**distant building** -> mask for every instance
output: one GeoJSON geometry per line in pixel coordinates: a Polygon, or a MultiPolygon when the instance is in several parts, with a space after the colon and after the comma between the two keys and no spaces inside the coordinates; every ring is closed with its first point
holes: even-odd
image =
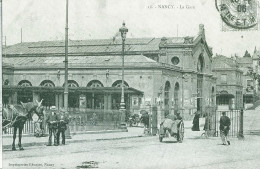
{"type": "Polygon", "coordinates": [[[220,55],[215,56],[217,57],[213,57],[212,70],[216,77],[217,75],[216,94],[216,102],[219,109],[239,109],[243,108],[243,88],[242,79],[243,71],[239,69],[238,64],[238,62],[233,58],[228,58],[224,56],[220,55]]]}
{"type": "MultiPolygon", "coordinates": [[[[212,56],[212,52],[206,41],[205,35],[204,26],[200,24],[198,36],[194,37],[144,38],[137,38],[135,39],[127,38],[125,48],[126,52],[125,61],[125,94],[126,109],[132,113],[138,112],[143,108],[149,106],[159,106],[163,110],[164,114],[158,114],[158,118],[161,119],[170,112],[176,110],[182,110],[183,115],[188,117],[195,111],[205,112],[205,108],[209,106],[215,106],[216,78],[214,78],[211,70],[212,56]]],[[[10,46],[4,49],[3,63],[7,66],[3,66],[3,96],[4,104],[24,102],[31,101],[35,99],[43,99],[43,105],[48,106],[54,105],[58,107],[63,107],[64,75],[64,41],[49,41],[47,42],[25,42],[10,46]]],[[[69,40],[69,107],[78,108],[109,110],[110,109],[118,109],[120,103],[122,79],[122,51],[122,44],[121,40],[104,39],[102,40],[69,40]]]]}
{"type": "Polygon", "coordinates": [[[249,75],[250,70],[253,70],[253,58],[251,57],[237,57],[236,60],[238,64],[239,69],[243,71],[242,81],[243,87],[243,102],[246,104],[252,104],[253,102],[254,81],[252,77],[252,76],[249,75]]]}

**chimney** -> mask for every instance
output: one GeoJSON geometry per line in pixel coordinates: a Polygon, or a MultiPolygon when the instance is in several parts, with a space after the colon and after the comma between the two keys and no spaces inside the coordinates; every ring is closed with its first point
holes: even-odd
{"type": "Polygon", "coordinates": [[[159,45],[159,46],[163,46],[167,44],[167,38],[166,37],[162,37],[161,40],[160,44],[159,45]]]}

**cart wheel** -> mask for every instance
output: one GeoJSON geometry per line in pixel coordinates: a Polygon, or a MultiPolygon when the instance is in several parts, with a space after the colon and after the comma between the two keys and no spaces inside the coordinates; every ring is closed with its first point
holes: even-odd
{"type": "Polygon", "coordinates": [[[179,140],[177,140],[181,143],[182,143],[184,136],[184,124],[182,121],[179,127],[179,140]]]}
{"type": "Polygon", "coordinates": [[[159,135],[159,141],[162,142],[163,138],[163,137],[159,135]]]}

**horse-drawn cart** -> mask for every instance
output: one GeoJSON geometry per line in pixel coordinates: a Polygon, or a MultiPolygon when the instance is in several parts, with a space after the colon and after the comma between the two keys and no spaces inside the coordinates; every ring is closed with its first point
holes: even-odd
{"type": "Polygon", "coordinates": [[[160,124],[159,137],[159,141],[162,142],[164,137],[169,137],[171,136],[176,138],[178,142],[182,143],[184,136],[184,124],[182,119],[180,120],[175,120],[167,119],[160,124]]]}

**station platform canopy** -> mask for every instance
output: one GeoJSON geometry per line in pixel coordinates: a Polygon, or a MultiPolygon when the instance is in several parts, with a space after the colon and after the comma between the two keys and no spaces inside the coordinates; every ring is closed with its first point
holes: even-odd
{"type": "MultiPolygon", "coordinates": [[[[24,92],[29,91],[38,93],[51,92],[60,93],[64,92],[64,87],[54,87],[36,86],[13,86],[9,85],[7,86],[3,86],[3,92],[15,92],[22,91],[24,92]]],[[[96,88],[90,87],[69,87],[69,93],[87,93],[110,94],[119,94],[122,92],[122,88],[120,87],[94,87],[96,88]]],[[[128,94],[143,95],[143,92],[134,88],[128,87],[124,87],[124,93],[128,94]]]]}

